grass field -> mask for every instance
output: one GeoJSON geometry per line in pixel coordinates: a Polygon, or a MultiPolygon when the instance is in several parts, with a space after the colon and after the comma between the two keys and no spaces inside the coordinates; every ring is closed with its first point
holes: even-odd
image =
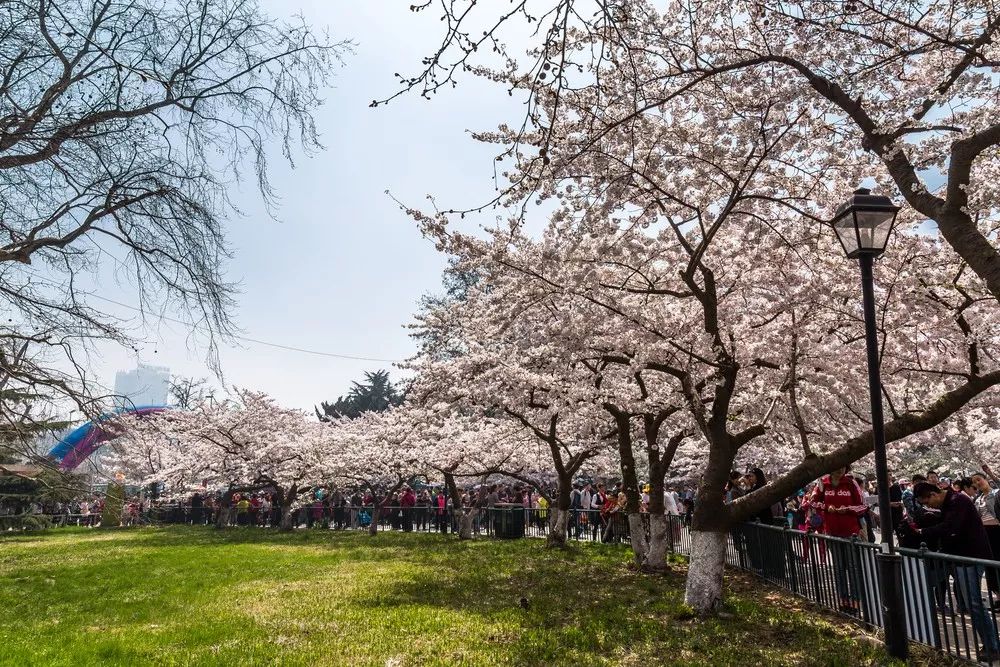
{"type": "Polygon", "coordinates": [[[859,628],[817,612],[794,599],[738,580],[732,585],[724,619],[692,619],[682,604],[683,573],[654,578],[629,572],[625,548],[580,543],[563,552],[545,551],[540,540],[458,542],[449,536],[388,534],[376,536],[310,531],[282,534],[260,531],[178,527],[119,531],[67,530],[0,537],[0,665],[372,665],[400,667],[422,665],[636,665],[884,665],[884,654],[857,637],[859,628]]]}

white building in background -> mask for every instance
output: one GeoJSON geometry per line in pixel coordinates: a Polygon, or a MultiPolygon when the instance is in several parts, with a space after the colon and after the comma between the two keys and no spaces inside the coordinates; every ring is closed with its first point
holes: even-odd
{"type": "Polygon", "coordinates": [[[135,370],[127,371],[119,371],[116,375],[114,391],[116,396],[115,402],[118,407],[148,406],[153,405],[158,406],[167,404],[170,379],[170,368],[140,364],[135,370]]]}

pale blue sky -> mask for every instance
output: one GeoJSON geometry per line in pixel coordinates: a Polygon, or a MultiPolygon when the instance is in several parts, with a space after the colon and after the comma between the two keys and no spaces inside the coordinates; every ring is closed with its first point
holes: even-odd
{"type": "MultiPolygon", "coordinates": [[[[243,283],[236,320],[248,337],[292,346],[365,357],[403,359],[415,350],[404,328],[422,293],[438,290],[445,261],[385,193],[387,188],[407,203],[422,204],[430,193],[450,207],[482,203],[492,195],[493,151],[471,140],[466,130],[493,128],[501,121],[518,117],[520,106],[501,88],[470,81],[428,103],[417,95],[400,98],[387,107],[372,109],[367,104],[396,90],[393,72],[414,72],[440,38],[440,22],[428,12],[412,14],[409,0],[348,1],[262,0],[274,17],[301,12],[312,25],[328,27],[333,38],[350,38],[357,43],[356,52],[348,57],[317,119],[326,151],[310,159],[299,159],[294,171],[278,158],[272,162],[272,182],[281,199],[278,223],[268,218],[250,181],[233,197],[248,216],[229,221],[229,239],[237,254],[228,274],[243,283]]],[[[267,391],[288,406],[308,408],[324,399],[333,399],[366,370],[375,370],[388,364],[334,359],[248,344],[223,347],[221,357],[227,384],[267,391]]],[[[189,347],[185,328],[168,322],[153,322],[145,336],[150,340],[138,353],[104,346],[91,362],[96,379],[111,386],[116,370],[132,368],[137,361],[169,366],[174,374],[208,376],[203,349],[189,347]]],[[[105,295],[125,303],[136,303],[129,289],[105,284],[105,295]]],[[[125,315],[127,311],[95,301],[94,305],[125,315]]]]}

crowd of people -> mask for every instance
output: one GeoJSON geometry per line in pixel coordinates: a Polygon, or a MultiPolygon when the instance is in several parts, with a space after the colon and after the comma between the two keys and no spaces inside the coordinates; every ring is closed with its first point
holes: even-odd
{"type": "MultiPolygon", "coordinates": [[[[99,526],[106,501],[104,495],[94,493],[85,495],[67,502],[31,502],[27,509],[27,514],[50,517],[55,524],[94,527],[99,526]]],[[[138,517],[143,509],[149,509],[147,501],[145,508],[140,508],[140,499],[134,498],[126,507],[130,516],[138,517]]],[[[0,516],[5,513],[0,509],[0,516]]]]}
{"type": "MultiPolygon", "coordinates": [[[[606,542],[626,540],[628,527],[624,517],[627,512],[627,494],[619,487],[612,487],[609,492],[604,482],[579,482],[574,485],[570,495],[570,509],[569,532],[571,537],[605,541],[606,542]]],[[[677,490],[672,485],[663,490],[663,508],[666,515],[676,517],[686,525],[690,524],[694,508],[694,492],[690,489],[677,490]]],[[[640,487],[639,508],[641,513],[649,512],[652,489],[651,485],[645,484],[640,487]]]]}
{"type": "MultiPolygon", "coordinates": [[[[374,520],[388,528],[406,532],[415,530],[447,532],[458,530],[452,494],[442,485],[403,485],[398,490],[374,489],[320,489],[295,503],[289,522],[292,527],[344,529],[367,528],[374,520]]],[[[266,490],[245,493],[201,492],[184,497],[152,500],[146,494],[134,494],[126,499],[122,513],[122,524],[135,525],[150,517],[166,522],[205,525],[216,523],[233,526],[278,527],[284,515],[277,494],[266,490]]],[[[626,493],[621,486],[593,480],[575,482],[571,491],[568,530],[571,538],[610,541],[628,540],[626,493]]],[[[459,489],[462,507],[471,510],[473,531],[477,534],[493,528],[490,509],[524,509],[524,523],[543,531],[547,525],[557,493],[554,487],[543,493],[526,484],[497,482],[479,484],[459,489]]],[[[99,526],[104,503],[103,495],[92,494],[69,503],[34,505],[31,513],[47,515],[58,525],[99,526]]],[[[694,506],[694,491],[669,487],[663,493],[664,512],[689,526],[694,506]]],[[[649,510],[651,487],[646,484],[641,487],[640,512],[649,510]]]]}
{"type": "MultiPolygon", "coordinates": [[[[932,470],[894,481],[889,488],[891,528],[903,549],[925,550],[982,561],[998,562],[997,568],[967,561],[932,561],[927,573],[937,607],[950,610],[949,578],[953,583],[956,604],[968,615],[981,644],[977,652],[981,659],[1000,659],[1000,641],[991,611],[1000,611],[1000,509],[998,503],[1000,480],[985,463],[980,471],[951,480],[932,470]],[[985,577],[986,600],[982,592],[985,577]]],[[[849,467],[843,467],[807,486],[778,506],[763,510],[757,518],[759,522],[783,525],[808,533],[841,539],[809,541],[802,549],[802,558],[814,557],[825,564],[830,558],[841,612],[858,614],[863,584],[852,541],[874,542],[880,525],[877,502],[878,490],[873,482],[866,483],[851,474],[849,467]]],[[[734,543],[750,567],[765,571],[769,568],[783,567],[783,563],[768,563],[765,551],[756,551],[744,528],[733,532],[734,543]]],[[[764,474],[759,468],[747,474],[731,473],[726,500],[730,502],[767,484],[764,474]]]]}
{"type": "MultiPolygon", "coordinates": [[[[443,486],[423,486],[418,489],[405,485],[393,492],[365,490],[318,490],[296,508],[290,524],[297,527],[343,529],[368,527],[373,520],[399,531],[457,530],[453,498],[443,486]]],[[[609,491],[604,482],[579,482],[574,485],[570,495],[570,515],[568,527],[571,538],[609,541],[627,540],[627,526],[623,516],[626,511],[626,493],[615,485],[609,491]]],[[[166,521],[205,524],[216,522],[220,511],[228,509],[226,523],[236,526],[278,526],[283,512],[271,493],[257,492],[246,494],[235,494],[227,501],[223,494],[194,494],[186,502],[170,505],[166,521]]],[[[461,507],[471,509],[473,532],[479,534],[490,527],[491,509],[524,509],[524,523],[543,529],[547,524],[556,490],[550,488],[544,495],[528,485],[491,483],[460,489],[461,507]]],[[[689,523],[694,505],[694,493],[690,490],[677,491],[672,486],[664,492],[665,512],[689,523]]],[[[649,505],[650,485],[644,485],[640,498],[641,512],[647,512],[649,505]]]]}

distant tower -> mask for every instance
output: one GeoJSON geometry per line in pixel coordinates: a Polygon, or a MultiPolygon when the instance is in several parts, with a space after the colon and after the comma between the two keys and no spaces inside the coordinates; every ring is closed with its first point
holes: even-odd
{"type": "Polygon", "coordinates": [[[170,378],[169,368],[164,367],[139,364],[135,370],[127,371],[119,371],[116,375],[114,393],[116,394],[115,403],[117,407],[129,408],[135,406],[166,405],[170,378]]]}

